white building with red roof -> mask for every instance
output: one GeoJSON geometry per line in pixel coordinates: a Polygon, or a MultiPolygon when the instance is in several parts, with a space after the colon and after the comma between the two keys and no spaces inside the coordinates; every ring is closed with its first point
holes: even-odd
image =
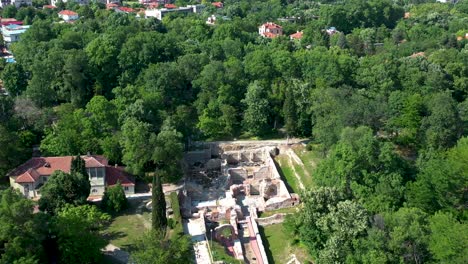
{"type": "Polygon", "coordinates": [[[73,21],[78,19],[79,17],[78,13],[75,12],[70,10],[63,10],[58,13],[58,16],[65,21],[73,21]]]}
{"type": "Polygon", "coordinates": [[[265,23],[259,27],[259,34],[264,37],[271,38],[275,38],[275,37],[283,35],[283,31],[282,27],[272,22],[269,22],[265,23]]]}
{"type": "MultiPolygon", "coordinates": [[[[29,160],[9,173],[10,186],[18,190],[28,198],[36,198],[40,197],[40,189],[54,171],[61,171],[70,173],[73,156],[64,156],[60,157],[36,157],[29,160]]],[[[86,170],[87,170],[91,185],[90,196],[101,196],[107,187],[112,186],[120,182],[124,189],[126,194],[133,194],[135,189],[135,183],[134,178],[121,167],[108,165],[108,161],[105,157],[97,155],[87,155],[82,157],[85,162],[86,170]]]]}

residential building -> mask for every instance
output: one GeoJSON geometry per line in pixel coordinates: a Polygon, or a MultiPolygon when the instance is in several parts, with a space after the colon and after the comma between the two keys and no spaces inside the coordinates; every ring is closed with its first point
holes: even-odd
{"type": "Polygon", "coordinates": [[[223,8],[224,6],[222,2],[212,2],[211,4],[217,8],[223,8]]]}
{"type": "MultiPolygon", "coordinates": [[[[89,4],[89,0],[72,0],[75,2],[81,5],[85,5],[89,4]]],[[[67,0],[51,0],[51,5],[56,6],[57,6],[57,3],[61,2],[66,3],[69,1],[67,0]]]]}
{"type": "MultiPolygon", "coordinates": [[[[57,171],[61,171],[70,173],[73,156],[64,156],[60,157],[36,157],[29,160],[8,174],[10,181],[10,186],[18,190],[28,198],[40,198],[40,189],[47,181],[50,175],[57,171]]],[[[115,185],[119,181],[124,188],[126,194],[133,194],[135,185],[133,177],[125,171],[123,167],[113,166],[108,165],[108,161],[105,157],[96,155],[87,155],[81,157],[84,159],[86,168],[91,184],[90,196],[99,196],[103,195],[106,188],[115,185]]]]}
{"type": "Polygon", "coordinates": [[[23,5],[28,5],[28,6],[32,5],[32,0],[0,0],[0,8],[3,8],[8,5],[15,5],[17,8],[23,5]]]}
{"type": "Polygon", "coordinates": [[[67,10],[63,10],[57,14],[62,19],[67,22],[72,21],[74,21],[78,19],[79,17],[78,13],[77,13],[73,11],[67,10]]]}
{"type": "Polygon", "coordinates": [[[178,7],[178,8],[172,5],[166,5],[168,4],[164,5],[169,7],[159,9],[153,8],[155,9],[149,9],[145,10],[145,16],[148,17],[154,17],[158,19],[158,20],[162,20],[164,16],[165,16],[170,13],[186,13],[184,14],[193,13],[200,13],[203,9],[206,6],[202,5],[189,5],[185,7],[178,7]]]}
{"type": "Polygon", "coordinates": [[[216,17],[215,15],[211,15],[211,16],[207,18],[206,23],[206,24],[211,25],[215,25],[216,21],[216,17]]]}
{"type": "Polygon", "coordinates": [[[137,11],[132,8],[128,7],[115,7],[114,10],[115,12],[120,13],[125,13],[127,14],[134,13],[137,11]]]}
{"type": "Polygon", "coordinates": [[[289,35],[291,41],[292,40],[301,40],[303,36],[303,31],[297,31],[296,33],[289,35]]]}
{"type": "Polygon", "coordinates": [[[275,38],[275,37],[283,35],[283,31],[282,27],[272,22],[269,22],[265,23],[259,27],[259,34],[264,37],[271,38],[275,38]]]}
{"type": "Polygon", "coordinates": [[[330,36],[334,35],[335,34],[340,32],[334,27],[328,27],[330,28],[326,29],[326,33],[330,36]]]}
{"type": "Polygon", "coordinates": [[[16,42],[20,39],[20,35],[24,33],[28,28],[29,30],[30,26],[28,26],[17,24],[9,24],[5,25],[2,25],[2,29],[1,29],[4,42],[8,46],[12,43],[16,42]]]}

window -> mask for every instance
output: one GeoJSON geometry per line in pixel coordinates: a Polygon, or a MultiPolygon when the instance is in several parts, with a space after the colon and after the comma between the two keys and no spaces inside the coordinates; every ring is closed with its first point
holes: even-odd
{"type": "Polygon", "coordinates": [[[127,187],[126,185],[124,188],[125,191],[128,191],[129,189],[128,185],[127,187]]]}
{"type": "Polygon", "coordinates": [[[101,168],[96,168],[96,172],[97,178],[102,178],[104,175],[104,170],[101,168]]]}
{"type": "Polygon", "coordinates": [[[97,193],[99,191],[96,189],[92,189],[92,193],[97,193]]]}

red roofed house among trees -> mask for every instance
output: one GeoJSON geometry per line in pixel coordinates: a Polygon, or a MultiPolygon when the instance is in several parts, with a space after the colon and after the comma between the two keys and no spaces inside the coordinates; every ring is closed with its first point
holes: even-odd
{"type": "Polygon", "coordinates": [[[290,40],[298,40],[302,39],[303,35],[303,32],[301,31],[297,31],[296,33],[292,34],[288,37],[290,37],[290,40]]]}
{"type": "Polygon", "coordinates": [[[79,17],[79,15],[75,12],[68,10],[64,10],[60,12],[59,11],[58,16],[61,18],[65,21],[73,21],[78,19],[79,17]]]}
{"type": "MultiPolygon", "coordinates": [[[[64,156],[60,157],[34,157],[12,171],[7,175],[10,179],[10,186],[17,189],[28,198],[35,198],[40,196],[40,189],[52,173],[57,170],[69,173],[71,168],[72,156],[64,156]]],[[[133,177],[125,171],[122,167],[112,166],[108,165],[108,161],[105,157],[96,155],[82,156],[85,162],[86,169],[88,173],[91,185],[90,196],[103,195],[106,187],[115,185],[119,180],[124,189],[126,194],[133,194],[135,183],[133,177]]]]}
{"type": "Polygon", "coordinates": [[[259,34],[264,37],[271,38],[275,38],[275,37],[283,35],[283,31],[282,27],[276,24],[271,22],[266,22],[268,23],[265,23],[259,27],[259,34]]]}
{"type": "Polygon", "coordinates": [[[223,3],[221,2],[212,2],[211,4],[217,8],[223,8],[223,3]]]}
{"type": "Polygon", "coordinates": [[[172,4],[165,4],[164,7],[168,9],[175,9],[178,7],[176,5],[172,4]]]}

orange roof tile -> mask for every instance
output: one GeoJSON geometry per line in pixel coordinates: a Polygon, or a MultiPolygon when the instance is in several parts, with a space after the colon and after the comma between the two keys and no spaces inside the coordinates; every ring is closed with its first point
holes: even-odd
{"type": "Polygon", "coordinates": [[[301,30],[299,33],[299,31],[295,33],[290,35],[290,38],[293,39],[302,39],[303,35],[303,33],[301,30]]]}
{"type": "Polygon", "coordinates": [[[62,10],[62,11],[58,13],[61,15],[75,16],[79,15],[77,13],[69,10],[62,10]]]}

